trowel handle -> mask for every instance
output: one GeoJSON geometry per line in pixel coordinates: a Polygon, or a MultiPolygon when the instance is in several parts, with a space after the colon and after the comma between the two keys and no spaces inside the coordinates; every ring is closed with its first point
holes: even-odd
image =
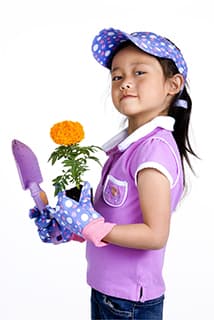
{"type": "Polygon", "coordinates": [[[37,208],[41,211],[45,208],[48,203],[48,200],[46,194],[40,187],[36,182],[33,182],[29,184],[29,188],[31,193],[32,198],[33,198],[37,208]]]}

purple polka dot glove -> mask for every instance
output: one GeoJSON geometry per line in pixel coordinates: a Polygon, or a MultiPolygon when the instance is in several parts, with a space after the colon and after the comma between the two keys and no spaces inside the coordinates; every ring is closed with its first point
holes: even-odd
{"type": "Polygon", "coordinates": [[[38,233],[40,238],[43,242],[48,243],[58,244],[70,241],[71,240],[76,240],[82,242],[85,240],[81,237],[79,237],[74,234],[70,230],[59,225],[55,218],[53,218],[53,216],[56,210],[55,209],[50,207],[51,206],[46,206],[46,208],[40,212],[37,207],[35,207],[29,211],[29,215],[31,219],[35,219],[35,223],[38,228],[38,233]]]}
{"type": "Polygon", "coordinates": [[[81,192],[79,202],[67,197],[65,192],[60,192],[58,195],[58,200],[56,208],[56,212],[54,213],[54,217],[60,226],[67,229],[76,234],[83,237],[87,240],[91,241],[97,246],[104,246],[108,244],[101,240],[111,231],[115,224],[105,222],[103,217],[97,212],[96,212],[91,203],[91,188],[89,182],[84,182],[81,192]]]}

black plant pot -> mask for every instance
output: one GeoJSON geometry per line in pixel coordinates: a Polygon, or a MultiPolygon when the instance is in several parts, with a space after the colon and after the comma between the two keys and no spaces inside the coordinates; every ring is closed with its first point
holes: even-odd
{"type": "MultiPolygon", "coordinates": [[[[68,190],[66,190],[66,196],[78,202],[81,194],[81,191],[83,186],[81,185],[79,189],[76,187],[74,187],[68,190]]],[[[93,204],[93,191],[91,187],[91,201],[93,204]]]]}
{"type": "Polygon", "coordinates": [[[68,190],[66,190],[66,196],[78,202],[80,197],[82,186],[79,187],[81,188],[74,187],[68,190]]]}

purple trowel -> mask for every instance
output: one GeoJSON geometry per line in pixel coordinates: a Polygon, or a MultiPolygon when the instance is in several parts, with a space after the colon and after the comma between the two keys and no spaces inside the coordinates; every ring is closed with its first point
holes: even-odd
{"type": "Polygon", "coordinates": [[[13,153],[16,163],[21,183],[24,190],[29,189],[37,207],[40,211],[43,210],[48,203],[47,197],[44,191],[40,188],[40,184],[43,180],[39,165],[37,158],[32,150],[26,145],[18,140],[14,139],[12,142],[12,149],[13,153]]]}

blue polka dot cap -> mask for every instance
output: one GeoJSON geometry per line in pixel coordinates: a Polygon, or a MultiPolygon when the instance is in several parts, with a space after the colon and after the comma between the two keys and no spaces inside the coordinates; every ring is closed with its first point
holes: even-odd
{"type": "Polygon", "coordinates": [[[161,36],[151,32],[136,32],[129,34],[114,28],[110,28],[101,30],[98,35],[94,39],[92,45],[92,50],[94,58],[103,66],[109,69],[111,68],[111,62],[112,58],[118,47],[121,43],[129,40],[133,43],[139,48],[145,52],[154,56],[162,58],[167,58],[173,60],[178,69],[179,73],[183,75],[185,81],[187,77],[187,66],[183,56],[180,50],[171,42],[167,39],[161,36]]]}

